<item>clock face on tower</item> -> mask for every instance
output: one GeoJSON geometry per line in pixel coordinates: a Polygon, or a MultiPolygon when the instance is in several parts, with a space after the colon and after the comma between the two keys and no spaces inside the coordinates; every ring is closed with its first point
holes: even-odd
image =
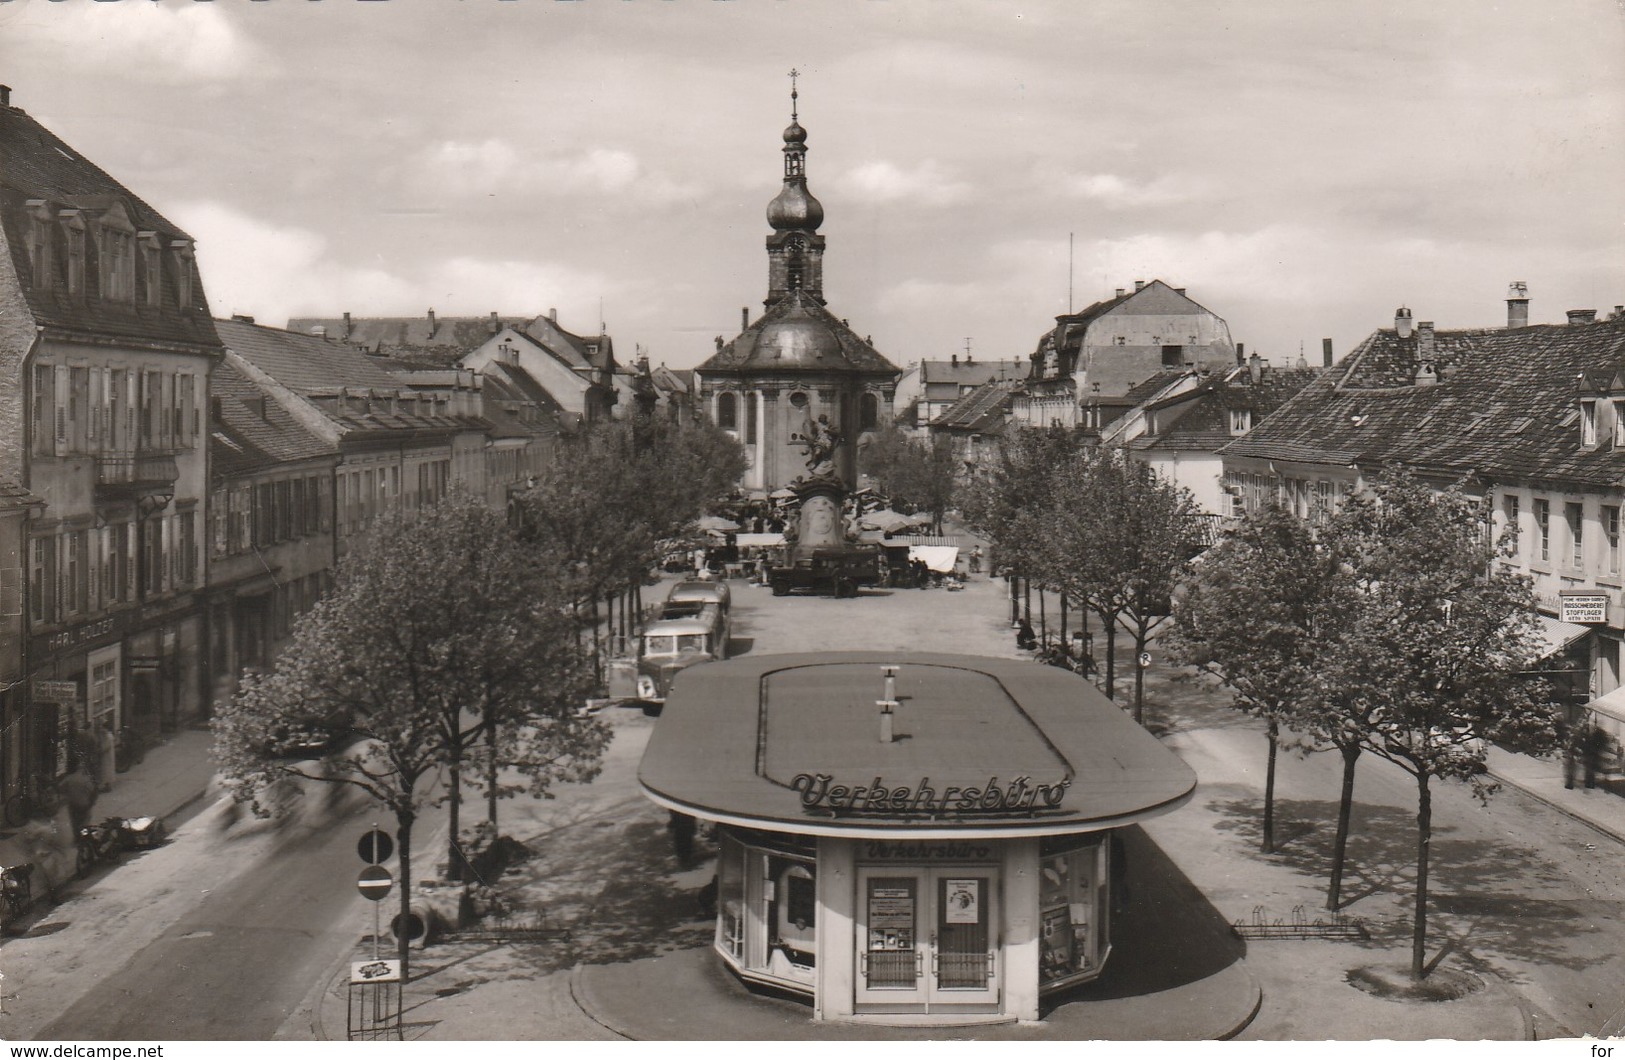
{"type": "Polygon", "coordinates": [[[800,236],[793,237],[784,244],[784,248],[787,253],[796,254],[802,253],[806,248],[806,243],[800,236]]]}

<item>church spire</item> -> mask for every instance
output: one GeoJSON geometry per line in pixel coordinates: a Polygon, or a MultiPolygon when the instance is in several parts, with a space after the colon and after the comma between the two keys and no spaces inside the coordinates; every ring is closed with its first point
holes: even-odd
{"type": "Polygon", "coordinates": [[[783,133],[784,174],[782,189],[767,207],[767,221],[775,232],[767,238],[770,271],[768,305],[775,303],[793,291],[805,291],[823,305],[821,270],[824,241],[817,231],[823,220],[823,207],[807,189],[805,164],[807,132],[799,123],[797,79],[800,72],[792,68],[789,75],[791,79],[792,122],[783,133]]]}

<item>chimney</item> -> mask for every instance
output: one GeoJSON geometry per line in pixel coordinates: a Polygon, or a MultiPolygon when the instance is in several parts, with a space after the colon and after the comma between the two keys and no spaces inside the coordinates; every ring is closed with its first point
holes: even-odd
{"type": "Polygon", "coordinates": [[[254,316],[245,314],[240,314],[234,313],[231,318],[233,321],[248,324],[254,324],[255,320],[254,316]]]}
{"type": "Polygon", "coordinates": [[[1134,281],[1134,290],[1137,292],[1141,290],[1146,286],[1145,281],[1138,279],[1134,281]]]}
{"type": "Polygon", "coordinates": [[[967,365],[970,365],[974,363],[973,356],[970,351],[967,351],[966,362],[967,365]]]}
{"type": "Polygon", "coordinates": [[[1527,284],[1520,280],[1510,283],[1506,300],[1507,308],[1507,325],[1508,329],[1528,326],[1528,306],[1529,300],[1527,284]]]}
{"type": "Polygon", "coordinates": [[[951,356],[951,364],[954,368],[958,366],[958,358],[956,353],[951,356]]]}
{"type": "Polygon", "coordinates": [[[1399,338],[1408,339],[1412,332],[1412,312],[1406,307],[1402,306],[1396,310],[1394,327],[1399,338]]]}
{"type": "Polygon", "coordinates": [[[1239,366],[1246,364],[1245,347],[1245,343],[1236,343],[1236,364],[1239,366]]]}
{"type": "Polygon", "coordinates": [[[1263,372],[1263,360],[1258,354],[1254,353],[1247,360],[1252,381],[1256,383],[1261,380],[1263,372]]]}
{"type": "Polygon", "coordinates": [[[437,331],[437,325],[436,316],[434,311],[431,307],[427,312],[427,316],[429,328],[428,337],[432,339],[437,331]]]}
{"type": "Polygon", "coordinates": [[[344,330],[342,338],[347,342],[352,333],[352,317],[350,312],[346,311],[343,315],[344,330]]]}
{"type": "Polygon", "coordinates": [[[4,85],[0,85],[0,107],[10,107],[10,86],[4,85]]]}
{"type": "Polygon", "coordinates": [[[550,308],[548,312],[549,321],[554,324],[557,324],[557,309],[556,308],[550,308]]]}
{"type": "Polygon", "coordinates": [[[1438,382],[1439,376],[1434,364],[1430,361],[1423,361],[1419,365],[1415,373],[1413,381],[1416,386],[1430,386],[1438,382]]]}
{"type": "Polygon", "coordinates": [[[1578,325],[1595,323],[1596,309],[1576,309],[1567,311],[1568,325],[1578,325]]]}
{"type": "Polygon", "coordinates": [[[1625,305],[1616,305],[1610,318],[1612,320],[1625,320],[1625,305]]]}
{"type": "Polygon", "coordinates": [[[489,318],[489,322],[488,326],[490,334],[495,335],[501,330],[501,325],[498,313],[497,311],[491,311],[489,318]]]}
{"type": "Polygon", "coordinates": [[[743,331],[748,329],[749,325],[749,309],[747,305],[746,307],[741,307],[741,330],[743,331]]]}
{"type": "Polygon", "coordinates": [[[1331,367],[1333,363],[1333,340],[1328,337],[1322,339],[1323,353],[1323,367],[1331,367]]]}
{"type": "Polygon", "coordinates": [[[1116,288],[1115,291],[1115,297],[1121,298],[1125,295],[1126,291],[1124,288],[1116,288]]]}
{"type": "Polygon", "coordinates": [[[1416,323],[1418,360],[1431,361],[1434,355],[1435,345],[1434,323],[1430,321],[1421,321],[1416,323]]]}

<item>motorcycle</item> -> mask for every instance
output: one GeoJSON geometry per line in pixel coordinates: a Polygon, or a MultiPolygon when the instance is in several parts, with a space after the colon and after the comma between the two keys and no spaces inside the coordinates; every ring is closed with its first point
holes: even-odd
{"type": "Polygon", "coordinates": [[[0,866],[0,928],[7,926],[14,920],[28,911],[32,904],[32,878],[35,867],[31,862],[8,867],[0,866]]]}
{"type": "Polygon", "coordinates": [[[99,823],[88,824],[80,828],[76,836],[77,874],[82,879],[96,863],[120,852],[124,846],[122,818],[108,818],[99,823]]]}

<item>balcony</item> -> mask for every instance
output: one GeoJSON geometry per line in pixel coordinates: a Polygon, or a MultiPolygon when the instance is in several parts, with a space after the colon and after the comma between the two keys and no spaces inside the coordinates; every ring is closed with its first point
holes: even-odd
{"type": "Polygon", "coordinates": [[[133,452],[102,454],[97,457],[96,499],[101,502],[138,501],[155,508],[163,506],[173,497],[178,470],[176,450],[143,449],[133,452]]]}

